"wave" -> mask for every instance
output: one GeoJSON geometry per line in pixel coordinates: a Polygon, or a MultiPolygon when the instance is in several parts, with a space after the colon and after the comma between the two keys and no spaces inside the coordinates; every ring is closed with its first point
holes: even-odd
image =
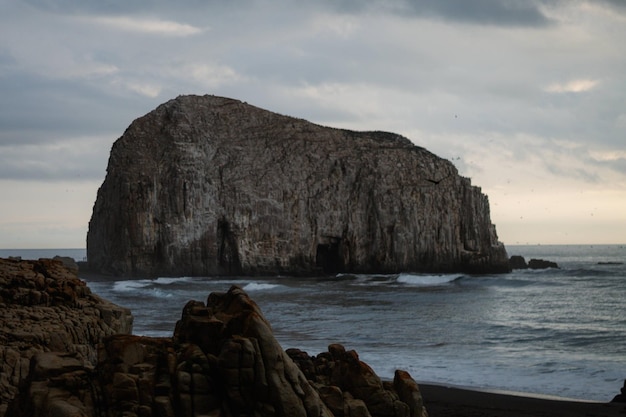
{"type": "Polygon", "coordinates": [[[125,296],[132,295],[139,295],[157,298],[169,298],[173,296],[172,292],[165,291],[153,285],[159,280],[147,280],[133,280],[117,281],[113,284],[112,291],[120,293],[125,296]]]}
{"type": "Polygon", "coordinates": [[[151,283],[159,285],[167,285],[180,283],[184,282],[188,282],[193,280],[193,277],[159,277],[151,281],[151,283]]]}
{"type": "Polygon", "coordinates": [[[396,277],[396,282],[403,284],[415,286],[438,286],[452,283],[463,278],[463,275],[452,274],[450,275],[425,275],[421,274],[401,273],[396,277]]]}
{"type": "Polygon", "coordinates": [[[147,294],[155,298],[170,298],[174,296],[172,293],[161,290],[157,288],[152,288],[147,294]]]}
{"type": "Polygon", "coordinates": [[[338,274],[335,278],[339,280],[352,281],[351,285],[362,286],[395,286],[399,285],[418,286],[439,286],[448,284],[457,281],[465,276],[461,274],[440,274],[436,275],[432,274],[404,273],[398,274],[338,274]]]}
{"type": "Polygon", "coordinates": [[[254,291],[269,290],[274,289],[282,286],[279,284],[275,284],[260,282],[251,282],[241,288],[245,291],[254,291]]]}
{"type": "Polygon", "coordinates": [[[143,289],[151,285],[151,280],[125,280],[121,281],[117,281],[113,284],[112,291],[119,292],[133,292],[140,289],[143,289]]]}

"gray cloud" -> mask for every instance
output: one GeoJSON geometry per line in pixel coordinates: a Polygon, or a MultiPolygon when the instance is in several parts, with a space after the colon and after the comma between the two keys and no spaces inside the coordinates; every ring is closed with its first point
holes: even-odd
{"type": "MultiPolygon", "coordinates": [[[[440,135],[479,135],[486,131],[506,135],[544,136],[582,143],[589,140],[607,146],[619,146],[624,130],[618,122],[625,94],[625,61],[611,42],[595,49],[588,35],[580,42],[562,34],[542,10],[563,7],[559,1],[450,0],[356,1],[325,2],[295,7],[296,2],[240,2],[235,5],[214,2],[202,3],[122,2],[32,1],[28,3],[48,12],[98,16],[129,13],[142,20],[147,16],[210,28],[205,32],[184,38],[125,32],[79,20],[55,20],[45,14],[34,22],[50,28],[49,49],[33,41],[27,49],[50,58],[34,59],[0,43],[0,145],[57,142],[69,137],[107,134],[114,140],[130,122],[166,100],[185,93],[212,93],[238,98],[275,111],[324,123],[359,129],[385,129],[402,133],[417,129],[440,135]],[[550,93],[545,90],[551,83],[567,83],[580,78],[597,79],[597,87],[582,93],[550,93]]],[[[17,26],[30,22],[28,17],[17,26]]]]}
{"type": "MultiPolygon", "coordinates": [[[[30,6],[47,12],[66,14],[94,14],[117,15],[142,13],[176,16],[186,15],[194,20],[203,19],[211,15],[219,15],[234,16],[247,11],[255,13],[270,9],[278,13],[288,9],[292,14],[303,13],[322,8],[332,11],[346,14],[385,13],[411,17],[436,18],[446,21],[482,25],[531,27],[544,27],[555,23],[544,10],[575,3],[569,0],[381,0],[324,0],[313,3],[304,3],[293,0],[265,1],[242,0],[227,3],[219,0],[184,0],[173,3],[163,0],[150,1],[144,0],[126,2],[114,1],[46,0],[25,0],[30,6]]],[[[594,3],[601,4],[617,12],[626,12],[626,3],[622,0],[598,0],[594,3]]],[[[577,3],[585,3],[581,0],[577,3]]]]}
{"type": "Polygon", "coordinates": [[[122,131],[129,122],[129,115],[147,111],[149,107],[123,96],[106,93],[106,89],[75,80],[63,80],[47,79],[33,75],[14,73],[4,77],[0,83],[0,94],[3,98],[0,102],[0,146],[5,145],[48,143],[52,141],[61,141],[70,137],[108,133],[122,131]]]}
{"type": "Polygon", "coordinates": [[[539,27],[551,24],[551,20],[542,12],[539,2],[528,0],[475,0],[471,1],[457,0],[447,0],[443,1],[433,0],[406,0],[406,9],[418,15],[429,17],[435,16],[447,20],[466,23],[505,26],[528,26],[539,27]]]}
{"type": "Polygon", "coordinates": [[[104,177],[110,146],[108,139],[84,138],[57,144],[53,143],[41,144],[5,146],[0,147],[0,180],[22,180],[50,182],[59,181],[99,181],[104,177]]]}
{"type": "MultiPolygon", "coordinates": [[[[324,7],[339,13],[356,14],[371,12],[418,16],[429,18],[435,17],[456,22],[508,26],[544,26],[551,23],[550,19],[542,12],[541,5],[546,2],[527,0],[395,0],[388,1],[375,0],[327,0],[320,2],[316,2],[314,7],[324,7]]],[[[291,0],[285,0],[278,2],[257,2],[246,0],[230,3],[225,7],[224,2],[216,1],[187,0],[174,3],[163,1],[134,1],[130,2],[108,1],[46,0],[27,0],[28,4],[39,9],[54,13],[87,14],[105,14],[116,15],[130,13],[142,13],[158,11],[176,15],[180,12],[191,10],[218,13],[222,12],[230,13],[234,10],[271,8],[277,10],[288,8],[295,12],[295,9],[311,10],[312,6],[291,0]]]]}
{"type": "MultiPolygon", "coordinates": [[[[22,207],[33,206],[21,193],[56,196],[51,190],[75,186],[82,202],[56,206],[59,213],[87,222],[98,185],[103,180],[111,145],[133,120],[180,94],[215,94],[243,100],[259,107],[322,124],[358,130],[385,130],[399,133],[452,162],[477,185],[485,188],[495,206],[506,207],[511,195],[533,189],[545,196],[556,190],[565,195],[579,189],[594,190],[597,198],[619,207],[612,198],[626,188],[626,157],[623,145],[626,134],[626,59],[623,52],[625,2],[614,0],[528,0],[323,0],[315,2],[256,0],[115,1],[31,0],[7,3],[0,17],[0,193],[14,195],[11,212],[2,213],[7,222],[20,223],[22,207]]],[[[84,243],[84,232],[78,232],[77,245],[84,243]]],[[[554,212],[565,209],[561,202],[554,212]]],[[[37,201],[44,207],[51,201],[37,201]]]]}

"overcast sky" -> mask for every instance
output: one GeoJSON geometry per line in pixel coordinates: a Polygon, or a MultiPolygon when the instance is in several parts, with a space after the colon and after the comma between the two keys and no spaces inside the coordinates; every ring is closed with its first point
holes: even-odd
{"type": "Polygon", "coordinates": [[[314,2],[246,0],[234,1],[0,0],[0,248],[85,248],[85,236],[97,190],[104,179],[110,147],[132,121],[179,94],[213,94],[239,99],[263,108],[329,126],[361,130],[384,130],[399,133],[455,164],[461,174],[468,177],[490,197],[492,219],[504,244],[596,243],[626,243],[626,0],[323,0],[314,2]]]}

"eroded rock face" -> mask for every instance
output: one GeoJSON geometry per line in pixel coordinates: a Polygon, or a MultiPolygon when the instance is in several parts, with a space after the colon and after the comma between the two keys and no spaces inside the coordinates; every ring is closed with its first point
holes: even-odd
{"type": "Polygon", "coordinates": [[[304,373],[307,379],[313,383],[323,400],[329,407],[335,416],[349,416],[360,415],[360,409],[364,408],[369,413],[365,415],[393,417],[397,416],[428,417],[418,385],[405,370],[396,370],[393,382],[383,382],[367,364],[359,360],[358,354],[354,351],[346,351],[342,345],[334,344],[329,346],[329,350],[316,356],[310,356],[305,352],[295,349],[288,349],[287,353],[304,373]]]}
{"type": "MultiPolygon", "coordinates": [[[[36,261],[0,259],[0,417],[5,415],[8,404],[17,393],[19,385],[24,382],[32,371],[31,360],[37,354],[58,351],[68,355],[63,361],[69,361],[80,367],[93,367],[97,361],[97,344],[105,337],[113,334],[131,332],[132,316],[129,310],[112,304],[92,293],[83,281],[77,278],[75,268],[65,266],[60,260],[42,259],[36,261]]],[[[52,364],[50,357],[42,357],[42,363],[52,364]]],[[[42,373],[45,366],[34,367],[36,372],[42,373]]]]}
{"type": "Polygon", "coordinates": [[[104,339],[96,369],[83,368],[70,354],[40,354],[34,357],[29,383],[9,410],[12,417],[35,417],[56,409],[54,416],[107,417],[199,417],[204,416],[349,417],[428,417],[417,385],[407,372],[398,371],[393,382],[383,383],[370,367],[358,360],[358,355],[338,345],[331,345],[329,352],[313,357],[297,350],[286,353],[273,336],[270,326],[255,303],[239,287],[232,287],[227,293],[210,295],[206,304],[192,300],[185,307],[172,338],[153,338],[125,335],[110,336],[104,339]]]}
{"type": "Polygon", "coordinates": [[[488,198],[466,178],[460,177],[453,165],[396,134],[380,132],[358,132],[322,127],[300,119],[283,116],[231,99],[212,96],[180,96],[133,122],[112,148],[106,178],[100,189],[90,222],[87,243],[90,268],[119,275],[305,274],[343,272],[457,271],[474,272],[508,272],[508,256],[491,223],[488,198]]]}

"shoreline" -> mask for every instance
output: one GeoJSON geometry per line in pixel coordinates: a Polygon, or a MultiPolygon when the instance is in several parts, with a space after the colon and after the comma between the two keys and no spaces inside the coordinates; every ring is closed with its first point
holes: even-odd
{"type": "Polygon", "coordinates": [[[418,382],[425,406],[428,411],[430,417],[460,417],[464,416],[479,417],[577,417],[626,417],[626,403],[597,402],[550,396],[538,394],[478,389],[418,382]]]}

